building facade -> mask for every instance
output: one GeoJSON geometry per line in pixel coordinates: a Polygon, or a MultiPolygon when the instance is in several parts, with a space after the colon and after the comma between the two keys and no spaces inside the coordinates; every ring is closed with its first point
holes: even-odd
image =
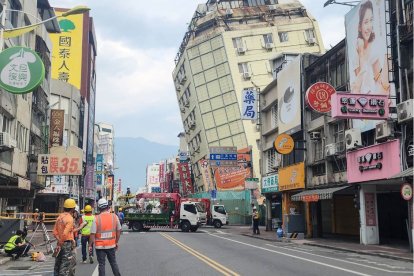
{"type": "Polygon", "coordinates": [[[296,53],[307,52],[323,52],[324,49],[317,22],[298,1],[292,0],[278,4],[277,1],[209,1],[205,4],[199,5],[192,19],[178,52],[173,76],[187,144],[191,160],[195,183],[195,190],[200,192],[214,188],[203,182],[202,164],[204,159],[208,159],[210,146],[233,146],[239,149],[252,148],[254,176],[260,176],[258,142],[260,138],[258,120],[241,120],[242,92],[246,88],[262,89],[271,81],[273,74],[269,59],[279,53],[289,51],[296,53]]]}

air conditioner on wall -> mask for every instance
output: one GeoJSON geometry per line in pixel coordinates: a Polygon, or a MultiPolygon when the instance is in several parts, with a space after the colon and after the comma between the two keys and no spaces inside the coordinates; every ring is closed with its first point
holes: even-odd
{"type": "Polygon", "coordinates": [[[185,108],[183,107],[181,107],[180,110],[182,113],[185,113],[185,108]]]}
{"type": "Polygon", "coordinates": [[[325,150],[326,156],[334,156],[336,153],[337,146],[336,148],[336,143],[332,143],[330,144],[329,144],[325,146],[325,150]]]}
{"type": "Polygon", "coordinates": [[[247,71],[248,72],[243,72],[243,78],[246,80],[251,78],[251,73],[247,71]]]}
{"type": "Polygon", "coordinates": [[[243,47],[237,47],[237,51],[240,55],[241,54],[245,53],[246,49],[243,47]]]}
{"type": "Polygon", "coordinates": [[[362,145],[361,132],[359,129],[353,128],[354,129],[349,129],[345,131],[345,138],[346,146],[346,150],[350,150],[362,145]]]}
{"type": "Polygon", "coordinates": [[[313,45],[316,43],[316,38],[314,37],[309,37],[308,40],[308,44],[313,45]]]}
{"type": "Polygon", "coordinates": [[[273,43],[267,43],[266,42],[265,47],[267,50],[271,50],[273,47],[273,43]]]}
{"type": "Polygon", "coordinates": [[[392,122],[386,121],[382,121],[384,122],[380,122],[376,125],[376,129],[375,133],[376,137],[376,141],[380,141],[385,140],[393,135],[392,129],[393,131],[393,126],[392,122]]]}
{"type": "Polygon", "coordinates": [[[397,109],[398,123],[400,123],[413,119],[413,115],[414,101],[413,99],[409,99],[409,100],[403,102],[397,105],[397,109]]]}
{"type": "Polygon", "coordinates": [[[321,138],[321,133],[319,132],[311,132],[309,133],[310,137],[310,140],[320,140],[321,138]]]}
{"type": "Polygon", "coordinates": [[[0,147],[13,148],[17,147],[16,146],[16,140],[10,137],[10,134],[6,132],[0,132],[0,147]]]}
{"type": "Polygon", "coordinates": [[[276,10],[277,9],[277,5],[269,5],[267,6],[269,11],[276,10]]]}

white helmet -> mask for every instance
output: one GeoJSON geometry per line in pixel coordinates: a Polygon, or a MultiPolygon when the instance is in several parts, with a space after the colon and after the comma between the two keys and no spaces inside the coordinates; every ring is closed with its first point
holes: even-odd
{"type": "Polygon", "coordinates": [[[75,211],[79,213],[80,211],[79,206],[77,204],[75,207],[75,211]]]}
{"type": "Polygon", "coordinates": [[[106,209],[108,206],[108,201],[104,198],[102,198],[98,200],[98,208],[101,209],[106,209]]]}

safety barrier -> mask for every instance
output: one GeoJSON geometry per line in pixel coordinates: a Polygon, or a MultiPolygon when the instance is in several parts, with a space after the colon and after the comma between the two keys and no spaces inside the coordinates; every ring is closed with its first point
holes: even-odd
{"type": "MultiPolygon", "coordinates": [[[[38,220],[34,216],[39,214],[37,213],[1,213],[0,216],[0,220],[15,219],[19,219],[28,222],[28,224],[33,223],[31,222],[35,222],[38,220]]],[[[44,218],[43,222],[46,224],[52,223],[56,222],[57,217],[61,214],[58,213],[44,213],[44,218]]]]}

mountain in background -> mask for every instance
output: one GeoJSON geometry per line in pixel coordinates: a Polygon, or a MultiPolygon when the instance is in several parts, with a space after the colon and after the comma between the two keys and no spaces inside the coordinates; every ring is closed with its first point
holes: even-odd
{"type": "Polygon", "coordinates": [[[147,165],[176,156],[178,153],[178,146],[165,145],[149,141],[143,138],[138,138],[116,137],[115,140],[115,167],[119,169],[115,169],[115,181],[118,181],[119,177],[122,181],[122,190],[125,191],[127,186],[131,186],[131,191],[134,192],[140,187],[145,186],[146,178],[146,169],[147,165]]]}

